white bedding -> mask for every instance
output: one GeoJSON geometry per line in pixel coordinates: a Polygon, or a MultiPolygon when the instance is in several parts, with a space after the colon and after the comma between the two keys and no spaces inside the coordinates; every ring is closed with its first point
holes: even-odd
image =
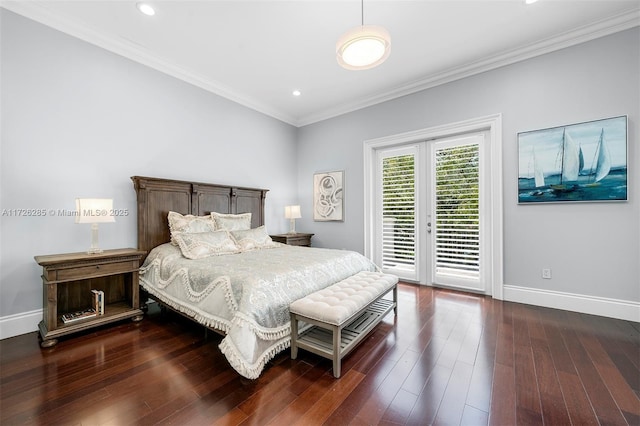
{"type": "Polygon", "coordinates": [[[290,322],[288,306],[291,302],[342,280],[362,270],[373,271],[377,269],[371,261],[358,253],[350,251],[289,246],[280,244],[276,247],[191,260],[183,257],[179,248],[167,243],[152,249],[140,271],[140,283],[153,297],[193,318],[200,323],[223,331],[227,334],[219,346],[234,369],[247,378],[254,379],[258,377],[266,364],[276,354],[290,346],[290,322]]]}

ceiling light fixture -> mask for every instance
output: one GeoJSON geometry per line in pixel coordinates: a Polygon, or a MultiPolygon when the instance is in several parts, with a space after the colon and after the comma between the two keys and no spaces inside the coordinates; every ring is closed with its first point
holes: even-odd
{"type": "Polygon", "coordinates": [[[299,90],[293,90],[292,95],[298,97],[296,96],[300,96],[301,95],[301,91],[299,90]]]}
{"type": "Polygon", "coordinates": [[[372,68],[377,66],[384,62],[389,56],[391,47],[390,36],[387,30],[380,26],[368,25],[364,26],[364,21],[363,0],[361,0],[361,26],[352,29],[341,36],[336,45],[337,62],[343,67],[350,70],[363,70],[372,68]]]}
{"type": "Polygon", "coordinates": [[[525,3],[528,4],[532,4],[538,1],[539,0],[525,0],[525,3]]]}
{"type": "Polygon", "coordinates": [[[152,16],[155,15],[155,11],[153,7],[150,5],[146,3],[142,2],[138,2],[137,4],[136,2],[136,6],[140,12],[148,16],[152,16]]]}

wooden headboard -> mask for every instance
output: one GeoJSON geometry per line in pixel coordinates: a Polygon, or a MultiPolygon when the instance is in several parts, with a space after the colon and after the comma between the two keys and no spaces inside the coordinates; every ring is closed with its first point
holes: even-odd
{"type": "Polygon", "coordinates": [[[222,213],[252,213],[252,228],[264,225],[264,201],[268,190],[264,189],[250,188],[195,182],[136,176],[132,178],[137,197],[138,248],[147,252],[159,245],[170,241],[170,234],[167,216],[170,211],[199,216],[208,215],[212,211],[222,213]]]}

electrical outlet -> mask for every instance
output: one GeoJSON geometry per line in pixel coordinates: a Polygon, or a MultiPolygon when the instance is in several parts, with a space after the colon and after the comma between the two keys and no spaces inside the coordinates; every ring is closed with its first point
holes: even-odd
{"type": "Polygon", "coordinates": [[[551,279],[551,269],[547,268],[543,269],[542,270],[542,278],[545,279],[551,279]]]}

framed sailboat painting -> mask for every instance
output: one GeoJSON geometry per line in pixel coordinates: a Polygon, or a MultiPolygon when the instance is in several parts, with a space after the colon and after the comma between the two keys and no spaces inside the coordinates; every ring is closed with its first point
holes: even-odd
{"type": "Polygon", "coordinates": [[[519,155],[518,178],[518,203],[621,201],[627,201],[627,115],[609,118],[544,129],[518,133],[518,151],[519,155]]]}

